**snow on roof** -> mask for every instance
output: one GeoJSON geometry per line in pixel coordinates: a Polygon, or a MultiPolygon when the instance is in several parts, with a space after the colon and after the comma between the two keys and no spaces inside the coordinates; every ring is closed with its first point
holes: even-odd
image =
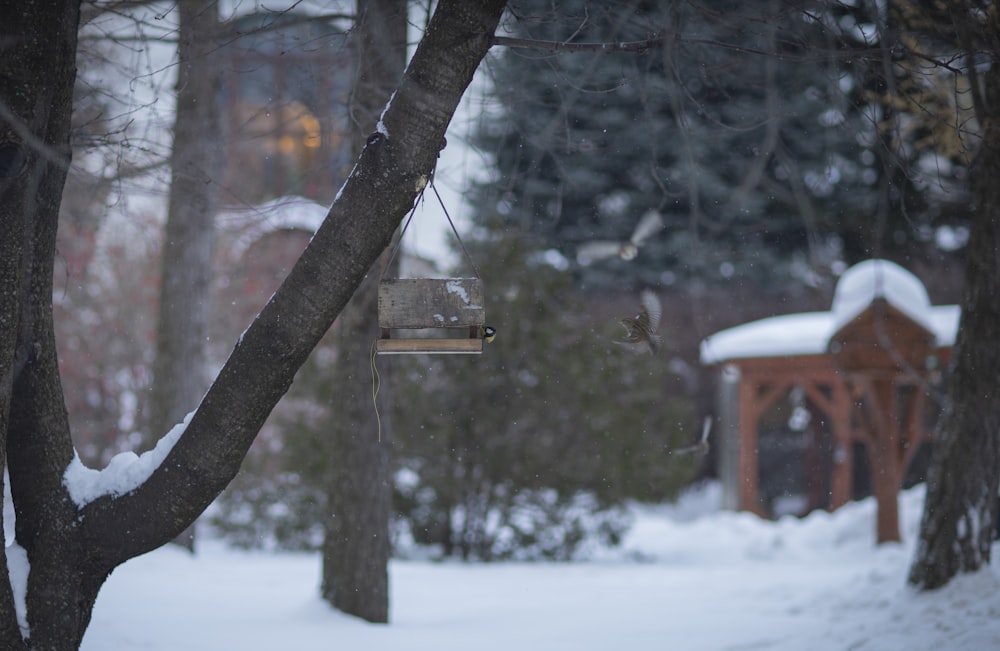
{"type": "Polygon", "coordinates": [[[924,285],[911,273],[893,262],[879,259],[869,259],[846,270],[837,282],[831,310],[834,316],[836,331],[844,326],[866,309],[877,298],[883,299],[929,331],[933,331],[929,318],[930,302],[924,285]]]}
{"type": "Polygon", "coordinates": [[[230,249],[233,257],[238,259],[256,242],[264,236],[275,231],[291,229],[298,229],[314,233],[327,215],[329,208],[309,199],[298,196],[285,196],[254,206],[243,209],[225,211],[218,215],[219,227],[235,234],[235,240],[230,249]]]}
{"type": "Polygon", "coordinates": [[[733,359],[824,354],[831,336],[860,313],[876,298],[882,298],[934,334],[938,346],[952,346],[957,332],[960,310],[958,305],[931,306],[925,288],[916,277],[892,262],[881,260],[868,260],[846,270],[836,287],[831,311],[781,315],[747,323],[714,334],[701,341],[700,353],[702,364],[714,364],[733,359]]]}
{"type": "Polygon", "coordinates": [[[815,355],[825,353],[828,341],[834,330],[833,325],[834,321],[832,312],[808,312],[770,317],[721,331],[703,340],[700,346],[701,361],[705,364],[712,364],[735,358],[766,357],[798,355],[815,355]]]}
{"type": "Polygon", "coordinates": [[[929,315],[931,327],[931,331],[936,335],[936,346],[950,346],[954,345],[957,333],[961,311],[960,306],[956,305],[946,305],[942,306],[931,306],[929,315]]]}

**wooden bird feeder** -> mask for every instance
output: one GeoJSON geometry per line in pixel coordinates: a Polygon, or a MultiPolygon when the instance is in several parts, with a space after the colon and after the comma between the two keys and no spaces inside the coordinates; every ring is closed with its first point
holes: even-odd
{"type": "Polygon", "coordinates": [[[376,354],[481,354],[483,349],[481,329],[485,324],[482,281],[478,278],[402,279],[382,279],[379,287],[378,316],[381,335],[376,344],[376,354]]]}

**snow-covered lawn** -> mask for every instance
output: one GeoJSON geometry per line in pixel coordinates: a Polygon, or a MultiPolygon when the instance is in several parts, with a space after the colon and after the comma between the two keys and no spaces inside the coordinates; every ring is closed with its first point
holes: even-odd
{"type": "Polygon", "coordinates": [[[217,541],[204,541],[196,557],[175,548],[161,549],[125,564],[112,575],[101,593],[82,647],[85,651],[303,651],[337,649],[412,651],[630,650],[935,651],[1000,649],[1000,572],[993,569],[962,577],[935,594],[916,594],[905,585],[924,494],[918,488],[901,497],[903,545],[874,546],[874,501],[852,503],[835,514],[817,513],[805,519],[764,522],[751,515],[718,511],[718,489],[710,485],[670,507],[637,507],[635,524],[621,549],[597,554],[590,561],[562,564],[471,564],[395,560],[391,566],[391,625],[372,625],[332,610],[317,597],[320,563],[316,554],[233,552],[217,541]]]}

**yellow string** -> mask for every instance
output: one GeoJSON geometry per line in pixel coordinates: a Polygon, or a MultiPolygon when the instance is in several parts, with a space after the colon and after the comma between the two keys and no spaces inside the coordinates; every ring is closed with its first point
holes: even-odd
{"type": "Polygon", "coordinates": [[[376,350],[377,339],[372,341],[370,356],[370,364],[372,375],[372,400],[378,427],[378,441],[381,442],[381,423],[379,411],[377,404],[377,397],[380,387],[381,382],[375,361],[376,355],[376,350]]]}

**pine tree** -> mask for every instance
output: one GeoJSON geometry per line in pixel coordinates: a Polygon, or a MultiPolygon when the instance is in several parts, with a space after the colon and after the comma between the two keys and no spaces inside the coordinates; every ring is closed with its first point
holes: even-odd
{"type": "Polygon", "coordinates": [[[626,240],[642,213],[654,208],[664,215],[667,228],[649,242],[636,261],[611,260],[579,270],[589,285],[654,284],[677,277],[735,275],[750,279],[790,274],[797,252],[807,251],[811,263],[822,267],[844,255],[849,262],[914,239],[913,216],[918,214],[907,175],[884,173],[882,138],[876,127],[870,90],[881,83],[873,43],[864,33],[862,9],[817,3],[812,6],[714,1],[698,3],[591,3],[579,0],[552,7],[549,3],[525,2],[510,27],[518,37],[563,42],[612,42],[664,37],[664,44],[642,53],[544,53],[522,48],[505,51],[491,66],[503,120],[484,124],[476,142],[495,155],[496,175],[477,187],[476,202],[482,214],[499,209],[508,223],[540,235],[543,247],[554,247],[571,259],[580,243],[596,239],[626,240]]]}
{"type": "Polygon", "coordinates": [[[398,379],[395,442],[398,461],[397,511],[416,542],[440,544],[443,554],[472,558],[571,558],[582,543],[615,542],[624,525],[621,507],[626,499],[657,500],[672,498],[690,478],[700,458],[672,456],[669,451],[691,441],[694,417],[690,403],[664,392],[663,355],[638,355],[613,343],[623,333],[614,318],[594,314],[593,306],[572,285],[572,279],[535,254],[529,236],[507,233],[468,245],[485,282],[487,319],[499,332],[481,356],[395,357],[378,359],[379,366],[391,367],[398,379]]]}

